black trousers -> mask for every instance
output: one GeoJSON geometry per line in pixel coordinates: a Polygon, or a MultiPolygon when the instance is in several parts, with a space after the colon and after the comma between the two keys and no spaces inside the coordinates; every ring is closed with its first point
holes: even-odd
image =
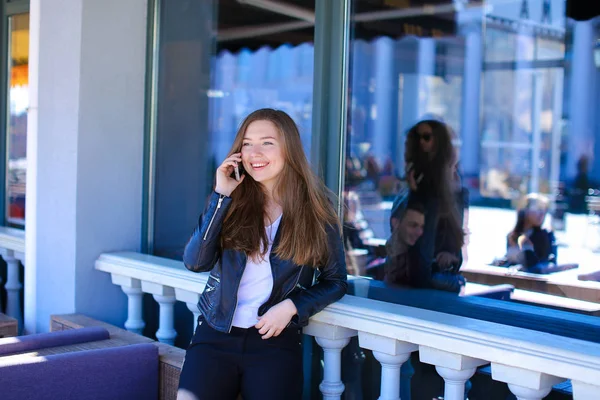
{"type": "Polygon", "coordinates": [[[303,377],[301,335],[298,329],[285,329],[279,336],[264,340],[254,327],[246,329],[233,327],[230,333],[224,333],[214,330],[200,318],[198,326],[187,350],[179,381],[178,400],[235,400],[240,393],[244,400],[298,400],[302,399],[303,377]]]}

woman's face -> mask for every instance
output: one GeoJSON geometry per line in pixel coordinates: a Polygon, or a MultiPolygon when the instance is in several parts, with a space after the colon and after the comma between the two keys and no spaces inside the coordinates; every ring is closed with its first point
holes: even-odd
{"type": "Polygon", "coordinates": [[[421,151],[432,156],[434,151],[435,141],[431,127],[425,123],[421,123],[417,128],[417,132],[421,151]]]}
{"type": "Polygon", "coordinates": [[[543,224],[546,217],[547,211],[545,207],[539,206],[533,206],[528,208],[526,212],[526,220],[528,224],[533,227],[541,227],[543,224]]]}
{"type": "Polygon", "coordinates": [[[278,130],[272,122],[265,120],[258,120],[251,123],[247,128],[244,136],[241,153],[242,153],[242,162],[245,170],[254,180],[264,185],[268,190],[272,190],[285,165],[285,159],[283,151],[283,144],[278,130]]]}

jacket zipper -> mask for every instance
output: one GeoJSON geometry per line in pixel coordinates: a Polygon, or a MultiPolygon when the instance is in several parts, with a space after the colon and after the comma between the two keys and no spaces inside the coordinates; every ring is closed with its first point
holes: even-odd
{"type": "Polygon", "coordinates": [[[211,227],[215,217],[217,213],[221,206],[223,200],[225,196],[224,195],[220,195],[216,209],[212,216],[204,236],[202,240],[206,240],[211,227]]]}
{"type": "Polygon", "coordinates": [[[304,288],[300,285],[299,284],[299,280],[301,276],[302,270],[304,266],[301,266],[295,283],[292,287],[283,297],[283,299],[286,299],[289,294],[297,287],[304,288]]]}
{"type": "Polygon", "coordinates": [[[229,324],[228,334],[229,333],[231,333],[233,321],[234,316],[237,309],[237,297],[236,299],[236,305],[235,305],[231,320],[229,324]]]}
{"type": "MultiPolygon", "coordinates": [[[[237,293],[236,291],[235,302],[235,306],[229,322],[228,334],[229,332],[230,334],[233,326],[233,319],[235,315],[235,313],[237,309],[238,303],[237,293]]],[[[241,282],[245,268],[245,264],[244,267],[242,270],[242,272],[237,280],[237,282],[236,286],[239,290],[239,286],[241,282]]]]}
{"type": "MultiPolygon", "coordinates": [[[[298,287],[305,290],[305,288],[301,285],[299,284],[299,280],[301,276],[302,271],[304,266],[301,266],[296,281],[295,285],[287,292],[283,298],[284,299],[286,299],[289,294],[297,287],[298,287]]],[[[286,327],[287,328],[292,324],[292,320],[290,320],[286,327]]]]}
{"type": "MultiPolygon", "coordinates": [[[[234,316],[237,309],[238,301],[237,297],[237,293],[236,292],[236,297],[235,306],[232,314],[231,315],[231,320],[230,318],[228,333],[231,333],[233,321],[234,316]]],[[[241,275],[237,285],[237,286],[239,290],[239,285],[241,281],[241,275]]],[[[243,276],[243,271],[242,274],[243,276]]]]}

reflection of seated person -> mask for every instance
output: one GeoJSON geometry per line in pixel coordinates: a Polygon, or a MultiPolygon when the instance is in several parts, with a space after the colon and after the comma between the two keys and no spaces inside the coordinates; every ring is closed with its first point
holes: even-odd
{"type": "Polygon", "coordinates": [[[361,209],[359,198],[356,192],[349,191],[344,193],[344,202],[343,235],[346,253],[346,258],[348,269],[348,273],[354,275],[363,275],[366,264],[374,258],[370,247],[366,245],[364,241],[369,238],[373,237],[373,233],[363,215],[361,209]]]}
{"type": "Polygon", "coordinates": [[[557,247],[555,237],[553,232],[546,229],[542,228],[548,211],[548,199],[543,196],[536,194],[531,194],[526,197],[526,203],[524,207],[518,211],[516,224],[513,230],[509,234],[507,238],[507,254],[504,259],[496,261],[494,265],[505,266],[519,266],[516,268],[527,272],[538,273],[543,273],[544,270],[551,269],[557,265],[557,247]]]}
{"type": "Polygon", "coordinates": [[[387,255],[385,267],[385,279],[386,283],[401,285],[416,286],[418,280],[417,277],[419,265],[419,258],[418,251],[413,247],[418,239],[422,236],[425,222],[424,207],[421,203],[409,199],[406,203],[404,208],[398,214],[397,219],[394,220],[392,234],[386,245],[386,251],[387,255]]]}
{"type": "Polygon", "coordinates": [[[507,241],[507,258],[511,264],[518,264],[522,265],[524,269],[532,272],[539,267],[541,263],[556,263],[557,248],[553,232],[547,230],[542,228],[548,209],[548,202],[546,198],[533,194],[526,197],[526,204],[524,208],[518,212],[517,222],[514,229],[508,236],[507,241]]]}
{"type": "Polygon", "coordinates": [[[374,235],[362,213],[360,201],[357,193],[353,191],[344,192],[344,223],[343,227],[344,239],[347,247],[366,249],[367,247],[364,242],[365,240],[373,237],[374,235]]]}
{"type": "Polygon", "coordinates": [[[457,261],[451,253],[440,253],[436,260],[430,261],[422,257],[416,244],[423,234],[425,223],[425,207],[416,197],[414,193],[410,193],[398,203],[393,213],[392,221],[392,235],[386,244],[387,256],[385,268],[385,282],[394,285],[402,285],[420,288],[432,288],[459,293],[466,280],[451,268],[457,261]]]}

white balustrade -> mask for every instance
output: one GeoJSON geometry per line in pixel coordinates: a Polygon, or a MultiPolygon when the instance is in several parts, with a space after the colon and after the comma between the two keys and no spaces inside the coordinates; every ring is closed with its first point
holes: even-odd
{"type": "MultiPolygon", "coordinates": [[[[303,333],[314,336],[324,351],[324,378],[320,388],[325,399],[340,399],[345,387],[341,379],[341,352],[352,337],[358,335],[360,347],[371,349],[382,367],[381,399],[398,399],[400,391],[400,368],[413,352],[418,350],[421,361],[434,365],[445,382],[445,398],[449,400],[463,400],[465,383],[481,365],[492,364],[492,379],[507,383],[510,390],[520,399],[541,399],[549,393],[553,386],[568,379],[572,381],[575,400],[600,399],[600,344],[573,339],[530,330],[363,298],[352,296],[346,296],[311,318],[303,333]]],[[[139,279],[142,292],[152,293],[161,306],[160,328],[156,336],[163,341],[172,341],[176,334],[173,328],[173,304],[176,300],[185,302],[194,315],[194,328],[198,317],[196,304],[208,278],[208,273],[197,274],[186,270],[181,262],[135,253],[103,254],[96,262],[96,269],[110,273],[115,283],[128,288],[136,287],[132,282],[139,279]],[[115,282],[115,276],[130,278],[131,282],[118,278],[115,282]]],[[[137,306],[130,306],[130,313],[137,313],[137,306]]]]}
{"type": "Polygon", "coordinates": [[[6,314],[17,319],[20,331],[23,327],[23,313],[20,299],[23,286],[20,280],[20,263],[24,266],[25,240],[25,235],[23,230],[4,227],[0,227],[0,252],[7,265],[7,277],[5,287],[7,292],[6,309],[6,314]]]}

